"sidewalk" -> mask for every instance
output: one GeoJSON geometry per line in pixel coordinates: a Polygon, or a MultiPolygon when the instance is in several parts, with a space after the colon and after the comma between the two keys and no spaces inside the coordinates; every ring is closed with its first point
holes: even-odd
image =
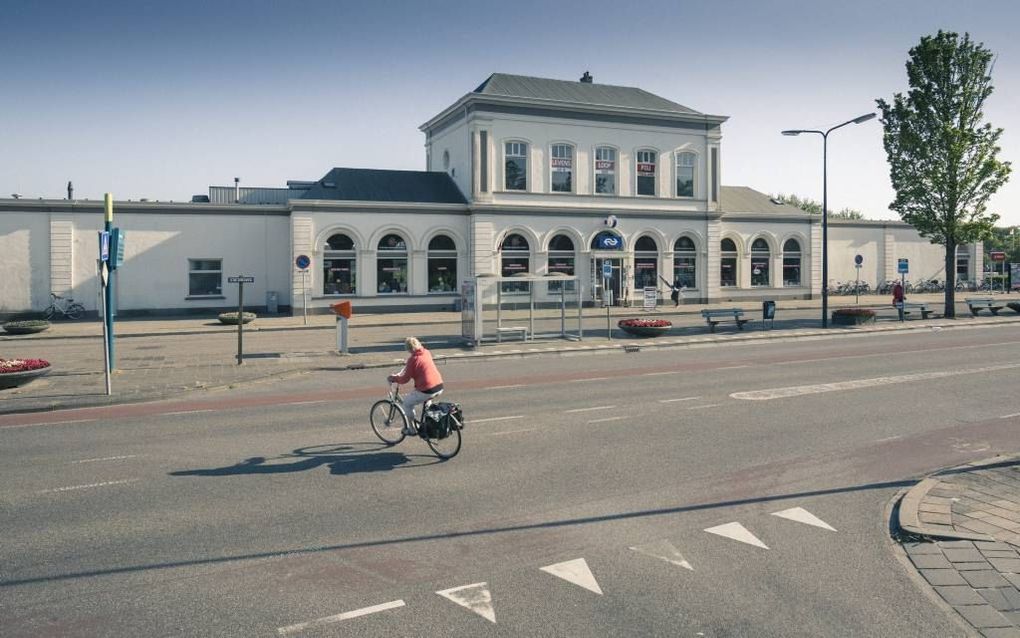
{"type": "MultiPolygon", "coordinates": [[[[944,329],[985,324],[1020,323],[1020,315],[1005,309],[997,318],[987,314],[973,319],[965,306],[958,308],[958,320],[896,320],[896,312],[883,298],[873,297],[860,305],[877,308],[878,323],[854,328],[831,327],[827,332],[819,328],[819,300],[787,301],[778,306],[775,323],[763,327],[758,302],[664,307],[650,314],[638,308],[611,308],[612,340],[608,339],[605,309],[584,309],[584,341],[565,340],[555,337],[488,343],[475,349],[463,345],[459,312],[354,315],[350,326],[351,355],[342,357],[335,352],[334,317],[321,315],[310,316],[305,327],[301,317],[262,317],[244,328],[244,365],[236,365],[237,328],[203,318],[118,320],[113,397],[106,397],[103,370],[102,330],[100,321],[55,324],[48,332],[27,336],[0,336],[0,358],[44,358],[53,364],[53,373],[17,389],[0,391],[0,413],[26,412],[159,399],[259,382],[267,384],[290,376],[370,367],[391,368],[404,360],[403,340],[406,335],[418,335],[441,362],[488,357],[518,357],[661,348],[780,338],[803,338],[865,332],[944,329]],[[668,319],[674,324],[667,336],[651,339],[635,339],[614,328],[617,320],[624,317],[650,317],[668,319]],[[740,332],[731,322],[722,324],[711,334],[699,312],[706,307],[732,307],[743,305],[752,321],[740,332]]],[[[536,311],[536,328],[554,333],[559,331],[559,311],[536,311]]],[[[504,312],[504,321],[527,321],[528,311],[504,312]]],[[[833,297],[829,308],[852,305],[853,298],[833,297]]]]}
{"type": "Polygon", "coordinates": [[[987,638],[1020,638],[1020,539],[1020,453],[945,470],[922,481],[905,495],[899,506],[899,524],[901,529],[923,539],[904,543],[904,549],[924,580],[975,629],[987,638]]]}

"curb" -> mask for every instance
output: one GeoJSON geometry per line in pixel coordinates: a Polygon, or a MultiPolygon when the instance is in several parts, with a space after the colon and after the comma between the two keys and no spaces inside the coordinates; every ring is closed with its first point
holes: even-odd
{"type": "Polygon", "coordinates": [[[924,524],[920,521],[919,508],[929,491],[939,485],[940,481],[936,478],[929,477],[924,479],[908,491],[901,501],[899,511],[899,527],[910,533],[926,537],[957,540],[969,540],[995,542],[994,538],[988,535],[971,532],[961,532],[950,526],[937,526],[924,524]]]}

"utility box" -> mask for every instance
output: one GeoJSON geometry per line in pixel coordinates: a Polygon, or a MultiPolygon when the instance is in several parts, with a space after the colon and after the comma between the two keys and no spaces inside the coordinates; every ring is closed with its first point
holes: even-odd
{"type": "Polygon", "coordinates": [[[267,313],[272,314],[277,314],[279,310],[278,297],[278,292],[274,291],[267,291],[266,295],[266,299],[267,313]]]}

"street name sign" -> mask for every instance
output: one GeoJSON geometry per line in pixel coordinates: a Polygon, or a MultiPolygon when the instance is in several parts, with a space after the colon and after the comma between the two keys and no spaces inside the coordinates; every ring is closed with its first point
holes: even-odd
{"type": "Polygon", "coordinates": [[[228,278],[228,283],[254,283],[254,276],[232,276],[228,278]]]}

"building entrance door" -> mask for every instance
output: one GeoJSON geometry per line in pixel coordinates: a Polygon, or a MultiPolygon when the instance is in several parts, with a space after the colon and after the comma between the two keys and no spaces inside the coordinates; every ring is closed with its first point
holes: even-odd
{"type": "Polygon", "coordinates": [[[608,281],[611,305],[617,306],[622,305],[622,257],[592,257],[592,270],[593,288],[596,292],[596,300],[603,306],[606,302],[606,291],[604,287],[605,279],[603,275],[604,264],[609,264],[612,273],[608,281]]]}

